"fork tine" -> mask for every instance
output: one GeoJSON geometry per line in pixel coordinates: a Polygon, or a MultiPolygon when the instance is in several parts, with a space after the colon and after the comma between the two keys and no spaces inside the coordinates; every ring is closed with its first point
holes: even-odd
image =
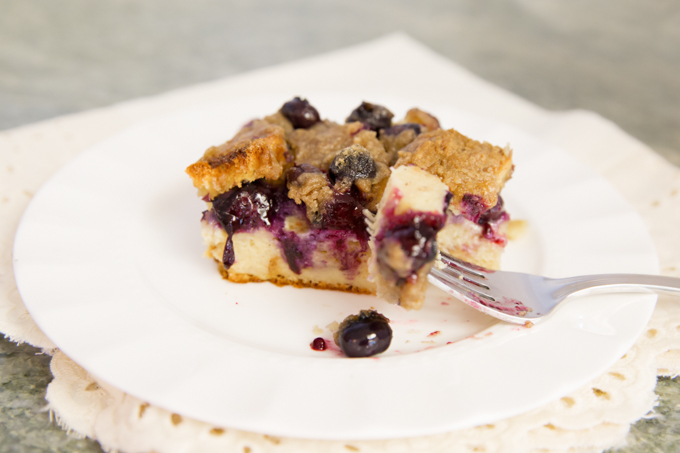
{"type": "Polygon", "coordinates": [[[483,268],[479,267],[455,258],[445,253],[440,251],[442,261],[446,264],[460,271],[460,272],[470,274],[480,278],[486,279],[483,268]]]}
{"type": "Polygon", "coordinates": [[[457,279],[461,279],[469,283],[479,287],[485,290],[490,290],[490,287],[486,284],[473,279],[461,272],[456,268],[451,266],[447,266],[439,270],[457,279]]]}
{"type": "Polygon", "coordinates": [[[434,268],[430,270],[430,274],[436,278],[446,283],[455,287],[455,288],[469,296],[480,298],[480,297],[488,300],[494,302],[496,301],[494,297],[484,292],[478,287],[473,287],[469,285],[468,281],[462,278],[457,278],[438,269],[434,268]]]}

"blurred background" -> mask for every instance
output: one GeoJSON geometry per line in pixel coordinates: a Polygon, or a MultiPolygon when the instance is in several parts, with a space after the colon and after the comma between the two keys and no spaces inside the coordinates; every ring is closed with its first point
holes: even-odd
{"type": "Polygon", "coordinates": [[[394,31],[403,31],[487,80],[548,109],[590,109],[610,119],[673,162],[680,165],[680,2],[669,0],[640,1],[634,0],[419,0],[322,0],[259,1],[175,0],[121,0],[102,2],[83,0],[0,0],[0,130],[44,119],[219,78],[360,43],[394,31]]]}
{"type": "MultiPolygon", "coordinates": [[[[314,55],[360,43],[400,30],[483,78],[547,109],[590,109],[611,120],[675,164],[680,166],[680,1],[584,0],[557,1],[539,0],[373,0],[218,1],[214,0],[119,0],[106,2],[86,0],[0,0],[0,130],[132,99],[314,55]]],[[[45,387],[51,378],[48,357],[35,355],[36,349],[0,340],[0,452],[100,452],[96,443],[86,440],[73,440],[49,421],[48,413],[41,412],[45,387]]],[[[680,451],[680,384],[672,380],[661,380],[658,390],[663,399],[658,411],[665,418],[641,421],[633,429],[631,446],[625,452],[680,451]],[[650,449],[652,438],[662,439],[665,444],[650,449]]]]}

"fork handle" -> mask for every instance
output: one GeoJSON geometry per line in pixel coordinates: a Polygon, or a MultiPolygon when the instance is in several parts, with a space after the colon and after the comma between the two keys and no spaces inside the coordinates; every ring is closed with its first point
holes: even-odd
{"type": "Polygon", "coordinates": [[[558,279],[549,279],[560,287],[553,292],[553,296],[559,300],[563,299],[569,295],[582,290],[599,287],[644,287],[655,290],[673,292],[680,292],[680,278],[662,276],[635,274],[602,274],[558,279]]]}

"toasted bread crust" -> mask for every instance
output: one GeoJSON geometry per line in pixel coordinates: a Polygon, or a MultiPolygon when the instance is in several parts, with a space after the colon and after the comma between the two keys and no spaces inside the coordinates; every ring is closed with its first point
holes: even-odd
{"type": "Polygon", "coordinates": [[[358,294],[376,295],[374,291],[370,291],[364,288],[360,288],[346,284],[331,284],[324,282],[307,280],[303,279],[293,280],[280,275],[272,275],[271,278],[264,280],[249,274],[237,273],[226,270],[221,262],[215,260],[218,266],[219,271],[223,278],[234,283],[239,283],[262,282],[267,281],[278,286],[291,286],[299,288],[309,288],[341,291],[358,294]]]}
{"type": "Polygon", "coordinates": [[[244,128],[231,140],[217,147],[210,147],[201,159],[188,167],[186,171],[192,179],[195,187],[199,189],[199,193],[203,195],[207,193],[214,197],[234,187],[239,187],[244,183],[263,178],[271,180],[275,180],[281,177],[288,158],[288,147],[286,143],[284,129],[261,120],[255,120],[244,128]]]}
{"type": "Polygon", "coordinates": [[[457,205],[466,194],[480,196],[486,206],[490,208],[496,205],[499,192],[512,173],[512,153],[510,149],[497,147],[485,142],[479,142],[469,138],[452,129],[440,130],[420,134],[415,140],[399,152],[399,158],[394,167],[413,164],[439,177],[449,188],[453,194],[452,205],[457,205]]]}

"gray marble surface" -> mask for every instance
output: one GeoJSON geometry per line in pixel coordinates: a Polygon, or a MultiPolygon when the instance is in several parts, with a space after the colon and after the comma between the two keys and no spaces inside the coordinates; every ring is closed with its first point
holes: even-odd
{"type": "MultiPolygon", "coordinates": [[[[602,114],[670,160],[680,166],[680,3],[669,0],[642,2],[631,0],[464,0],[378,1],[356,0],[227,1],[205,0],[119,0],[115,2],[94,2],[86,0],[0,0],[0,130],[68,113],[76,112],[329,51],[358,43],[398,30],[405,32],[482,77],[548,109],[589,109],[602,114]]],[[[44,389],[50,379],[48,359],[26,345],[16,346],[5,340],[0,341],[0,452],[100,452],[96,442],[68,438],[44,413],[44,389]]],[[[626,452],[680,452],[680,381],[661,379],[657,390],[662,400],[655,417],[634,425],[626,452]]]]}
{"type": "Polygon", "coordinates": [[[680,164],[680,5],[677,1],[597,0],[548,1],[544,0],[385,0],[265,1],[165,0],[94,2],[86,0],[0,0],[0,130],[62,114],[83,110],[320,53],[369,40],[400,29],[486,79],[548,109],[582,108],[597,111],[675,162],[680,164]]]}

